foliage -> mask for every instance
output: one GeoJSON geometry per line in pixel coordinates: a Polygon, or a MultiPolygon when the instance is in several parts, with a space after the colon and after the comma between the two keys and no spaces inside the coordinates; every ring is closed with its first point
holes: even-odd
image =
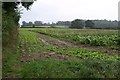
{"type": "Polygon", "coordinates": [[[37,0],[32,0],[32,2],[26,2],[23,0],[21,0],[22,7],[23,5],[28,11],[29,9],[29,8],[33,3],[33,2],[37,0]]]}
{"type": "Polygon", "coordinates": [[[35,29],[35,31],[49,35],[53,37],[55,37],[61,39],[67,40],[73,42],[75,42],[77,44],[88,44],[96,46],[104,46],[117,48],[120,46],[118,45],[119,41],[118,30],[98,30],[94,29],[92,30],[84,29],[80,30],[74,29],[75,30],[67,29],[35,29]]]}
{"type": "Polygon", "coordinates": [[[95,25],[95,28],[102,29],[117,29],[118,27],[118,21],[117,20],[113,21],[103,20],[92,20],[95,25]]]}
{"type": "Polygon", "coordinates": [[[17,18],[16,13],[6,13],[3,9],[3,11],[2,15],[3,13],[2,17],[2,21],[3,19],[2,24],[2,37],[3,35],[2,42],[3,40],[2,44],[3,42],[3,47],[11,47],[16,45],[17,37],[18,32],[17,31],[17,23],[14,21],[17,20],[18,16],[17,18]],[[14,19],[13,17],[14,15],[14,19]],[[9,15],[9,16],[8,17],[8,15],[9,15]]]}
{"type": "Polygon", "coordinates": [[[2,29],[2,2],[0,0],[0,29],[2,29]]]}
{"type": "MultiPolygon", "coordinates": [[[[81,22],[82,27],[81,25],[82,28],[86,26],[86,28],[90,28],[101,29],[118,29],[119,28],[118,25],[118,21],[116,20],[112,21],[104,20],[86,20],[78,19],[82,21],[81,22]],[[87,22],[87,23],[86,24],[86,22],[87,22]]],[[[72,28],[71,23],[73,22],[69,21],[58,21],[55,23],[50,23],[52,24],[48,23],[42,23],[42,21],[36,21],[33,23],[34,25],[39,27],[40,26],[56,26],[54,27],[58,26],[62,26],[65,27],[66,26],[72,28]],[[37,23],[36,24],[36,22],[37,22],[37,23]]],[[[24,24],[21,25],[24,27],[32,27],[31,23],[30,25],[28,21],[28,23],[24,21],[24,24]]],[[[31,22],[31,21],[30,20],[30,22],[31,22]]]]}
{"type": "Polygon", "coordinates": [[[90,28],[94,28],[94,24],[91,20],[87,20],[86,22],[85,20],[85,27],[88,28],[86,27],[90,28]]]}
{"type": "MultiPolygon", "coordinates": [[[[3,62],[2,66],[3,64],[2,68],[3,72],[2,75],[3,73],[3,77],[13,77],[13,75],[12,75],[15,71],[14,66],[18,61],[17,59],[20,54],[17,51],[17,44],[18,36],[18,32],[17,27],[18,29],[18,23],[20,16],[20,12],[18,6],[21,3],[19,2],[2,2],[2,54],[3,52],[2,57],[2,64],[3,62]]],[[[24,6],[28,9],[28,7],[32,4],[27,3],[29,4],[27,6],[23,5],[24,6]]]]}
{"type": "Polygon", "coordinates": [[[84,27],[84,22],[83,24],[82,20],[78,19],[75,19],[75,20],[71,22],[71,27],[69,28],[78,28],[79,29],[84,27]]]}
{"type": "MultiPolygon", "coordinates": [[[[2,17],[3,21],[2,19],[2,24],[3,28],[2,26],[2,31],[3,35],[2,33],[3,37],[3,45],[4,47],[8,47],[13,45],[16,44],[18,31],[17,32],[18,23],[20,16],[20,12],[18,6],[20,3],[20,2],[3,2],[2,5],[2,17]]],[[[26,8],[28,9],[29,7],[33,2],[21,2],[22,5],[26,8]]]]}
{"type": "Polygon", "coordinates": [[[58,21],[56,24],[56,25],[61,26],[70,26],[71,25],[71,21],[58,21]]]}
{"type": "Polygon", "coordinates": [[[33,25],[38,27],[43,26],[53,26],[55,28],[57,26],[70,26],[71,24],[71,22],[69,21],[59,21],[55,23],[44,23],[41,21],[34,21],[31,25],[30,23],[32,22],[28,22],[28,23],[25,21],[22,22],[22,27],[32,27],[33,25]]]}
{"type": "Polygon", "coordinates": [[[120,59],[120,57],[117,55],[111,56],[107,54],[101,54],[100,52],[92,51],[85,49],[69,49],[65,50],[61,48],[51,47],[53,48],[49,48],[49,50],[57,52],[59,54],[66,54],[67,55],[79,57],[79,58],[84,60],[85,59],[89,59],[93,60],[91,59],[96,60],[110,60],[119,61],[120,59]]]}

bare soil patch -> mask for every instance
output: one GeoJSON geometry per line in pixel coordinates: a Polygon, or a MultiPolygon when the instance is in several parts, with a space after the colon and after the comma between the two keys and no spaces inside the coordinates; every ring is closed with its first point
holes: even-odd
{"type": "Polygon", "coordinates": [[[47,51],[49,52],[43,52],[35,53],[31,54],[25,53],[20,56],[20,62],[28,62],[32,60],[43,60],[47,59],[52,60],[59,60],[57,59],[62,60],[67,60],[80,59],[72,56],[70,56],[56,53],[52,51],[47,51]]]}

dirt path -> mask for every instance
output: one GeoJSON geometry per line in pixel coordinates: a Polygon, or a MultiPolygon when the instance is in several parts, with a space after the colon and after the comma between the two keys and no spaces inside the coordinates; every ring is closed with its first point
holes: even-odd
{"type": "Polygon", "coordinates": [[[58,47],[67,49],[70,48],[81,48],[93,51],[98,51],[102,53],[103,54],[117,55],[119,54],[119,50],[106,47],[102,46],[95,46],[85,45],[79,44],[81,45],[77,45],[73,43],[61,40],[51,37],[47,35],[35,32],[36,33],[40,36],[40,38],[43,42],[47,44],[51,44],[58,47]]]}

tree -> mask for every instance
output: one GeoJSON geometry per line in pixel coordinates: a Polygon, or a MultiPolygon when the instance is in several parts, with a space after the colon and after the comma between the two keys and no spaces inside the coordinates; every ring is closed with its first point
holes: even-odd
{"type": "Polygon", "coordinates": [[[120,31],[120,21],[118,21],[118,28],[120,31]]]}
{"type": "Polygon", "coordinates": [[[94,24],[95,25],[91,20],[87,20],[86,22],[85,20],[85,27],[88,28],[94,28],[94,24]]]}
{"type": "Polygon", "coordinates": [[[84,27],[84,21],[79,19],[76,19],[72,21],[71,24],[70,28],[78,28],[79,29],[84,27]]]}
{"type": "Polygon", "coordinates": [[[34,24],[36,26],[42,26],[43,25],[42,21],[35,21],[34,24]]]}
{"type": "Polygon", "coordinates": [[[29,28],[31,26],[33,26],[33,24],[34,23],[30,22],[28,24],[29,28]]]}
{"type": "Polygon", "coordinates": [[[70,26],[71,24],[71,22],[69,21],[58,21],[56,24],[56,25],[61,26],[70,26]]]}
{"type": "Polygon", "coordinates": [[[115,20],[115,21],[102,20],[92,20],[92,22],[96,25],[93,27],[100,29],[116,29],[118,25],[118,21],[115,20]]]}
{"type": "Polygon", "coordinates": [[[34,23],[32,27],[35,28],[35,27],[34,23]]]}
{"type": "Polygon", "coordinates": [[[24,21],[23,20],[21,28],[22,27],[23,27],[27,25],[28,24],[24,21]]]}
{"type": "MultiPolygon", "coordinates": [[[[17,25],[18,27],[18,22],[20,18],[20,11],[18,5],[20,4],[19,0],[18,2],[2,2],[2,35],[3,39],[2,37],[3,48],[6,47],[12,48],[13,45],[14,47],[14,45],[17,41],[18,36],[18,32],[17,27],[18,29],[17,25]]],[[[21,2],[22,6],[23,6],[28,10],[30,5],[34,4],[32,3],[34,2],[22,2],[24,1],[21,2]]]]}
{"type": "MultiPolygon", "coordinates": [[[[12,57],[8,55],[16,55],[17,52],[18,54],[17,50],[18,34],[18,22],[20,18],[20,12],[18,6],[20,3],[21,2],[2,2],[2,53],[3,57],[2,60],[2,64],[5,65],[4,67],[3,65],[3,70],[2,70],[4,74],[2,75],[4,79],[7,75],[7,77],[11,77],[9,75],[11,72],[8,70],[7,69],[6,65],[7,67],[8,65],[10,70],[11,69],[13,68],[11,66],[14,66],[14,63],[13,65],[12,63],[10,67],[9,65],[9,58],[12,57]]],[[[30,5],[29,6],[29,1],[28,4],[26,7],[28,9],[30,5]]],[[[25,3],[23,2],[22,2],[23,4],[25,3]]],[[[11,0],[14,1],[16,0],[11,0]]],[[[27,4],[26,2],[25,4],[27,4]]]]}

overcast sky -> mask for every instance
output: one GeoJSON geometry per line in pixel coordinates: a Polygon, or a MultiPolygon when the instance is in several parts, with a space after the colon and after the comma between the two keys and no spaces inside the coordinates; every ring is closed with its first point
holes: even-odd
{"type": "Polygon", "coordinates": [[[20,24],[23,21],[29,22],[30,21],[34,22],[34,21],[38,20],[37,21],[49,22],[64,21],[71,21],[75,19],[101,19],[114,20],[118,20],[118,3],[120,0],[38,0],[36,1],[35,1],[33,5],[32,5],[30,10],[28,11],[27,12],[25,8],[22,12],[23,12],[23,13],[20,20],[20,24]]]}

